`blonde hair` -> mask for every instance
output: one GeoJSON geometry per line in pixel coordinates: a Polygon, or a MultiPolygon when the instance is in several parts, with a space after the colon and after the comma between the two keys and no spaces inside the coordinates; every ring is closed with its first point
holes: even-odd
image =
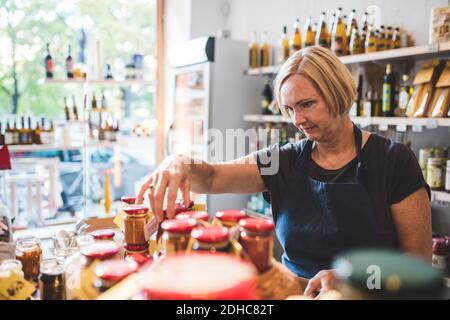
{"type": "Polygon", "coordinates": [[[334,117],[348,113],[357,96],[357,89],[350,72],[344,64],[329,49],[317,46],[310,46],[302,49],[294,53],[282,66],[276,77],[274,90],[276,102],[284,115],[285,111],[282,106],[280,94],[281,88],[285,80],[292,75],[299,74],[306,76],[310,79],[323,97],[327,106],[334,117]]]}

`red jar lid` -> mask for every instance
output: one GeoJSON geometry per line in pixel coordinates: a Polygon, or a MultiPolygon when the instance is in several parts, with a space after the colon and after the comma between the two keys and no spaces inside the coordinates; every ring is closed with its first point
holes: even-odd
{"type": "Polygon", "coordinates": [[[247,218],[239,220],[239,225],[243,228],[248,230],[252,232],[270,232],[274,230],[274,224],[271,220],[263,218],[247,218]]]}
{"type": "Polygon", "coordinates": [[[100,230],[96,230],[90,233],[94,238],[95,239],[104,240],[108,239],[110,240],[114,238],[115,234],[115,232],[111,229],[98,229],[100,230]]]}
{"type": "Polygon", "coordinates": [[[136,197],[134,196],[122,196],[121,199],[122,202],[129,204],[134,204],[136,200],[136,197]]]}
{"type": "Polygon", "coordinates": [[[178,214],[177,214],[175,218],[180,220],[193,218],[193,219],[206,221],[207,223],[209,220],[209,216],[208,212],[204,211],[185,211],[178,214]]]}
{"type": "Polygon", "coordinates": [[[443,238],[434,238],[433,241],[432,250],[433,254],[435,254],[443,256],[447,255],[447,250],[448,252],[446,245],[446,240],[443,238]]]}
{"type": "Polygon", "coordinates": [[[144,289],[148,299],[156,300],[160,299],[185,300],[197,300],[201,299],[212,300],[250,300],[258,298],[256,288],[257,281],[255,269],[250,263],[229,254],[219,253],[197,252],[189,254],[177,254],[171,255],[160,261],[157,266],[142,277],[144,289]]]}
{"type": "Polygon", "coordinates": [[[123,279],[129,275],[137,271],[139,266],[137,262],[133,261],[117,260],[113,260],[109,261],[105,261],[98,264],[94,269],[94,274],[99,278],[104,280],[115,281],[119,281],[123,279]]]}
{"type": "Polygon", "coordinates": [[[124,212],[129,215],[142,215],[147,213],[148,211],[148,207],[138,204],[132,204],[124,208],[124,212]]]}
{"type": "Polygon", "coordinates": [[[133,245],[125,243],[124,245],[124,249],[128,251],[138,252],[142,252],[148,250],[148,244],[144,245],[133,245]]]}
{"type": "Polygon", "coordinates": [[[191,233],[192,238],[196,239],[201,242],[210,243],[214,243],[227,241],[229,236],[227,227],[213,226],[215,227],[199,227],[194,229],[191,233]]]}
{"type": "Polygon", "coordinates": [[[127,254],[125,258],[126,261],[132,261],[136,262],[139,266],[141,266],[147,263],[149,263],[153,261],[153,259],[151,255],[147,253],[129,253],[131,254],[127,254]]]}
{"type": "Polygon", "coordinates": [[[239,220],[247,217],[245,211],[241,210],[223,210],[225,211],[220,211],[215,214],[215,217],[220,220],[223,221],[229,222],[233,222],[237,223],[239,220]]]}
{"type": "Polygon", "coordinates": [[[119,248],[117,244],[115,242],[111,241],[105,241],[103,242],[99,242],[89,245],[85,246],[80,249],[80,252],[85,256],[92,259],[99,259],[101,260],[109,258],[113,256],[119,252],[119,248]]]}
{"type": "Polygon", "coordinates": [[[170,219],[163,221],[161,225],[162,230],[170,232],[179,233],[190,233],[197,223],[195,219],[186,219],[182,220],[176,219],[170,219]]]}

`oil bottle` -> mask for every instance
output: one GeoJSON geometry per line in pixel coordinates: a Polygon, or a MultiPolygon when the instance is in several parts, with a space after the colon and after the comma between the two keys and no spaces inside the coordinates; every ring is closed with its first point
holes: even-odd
{"type": "Polygon", "coordinates": [[[314,46],[315,44],[315,33],[313,30],[311,20],[312,20],[311,17],[309,17],[306,22],[305,27],[305,36],[303,42],[303,47],[314,46]]]}
{"type": "Polygon", "coordinates": [[[302,37],[300,27],[300,20],[298,19],[296,19],[295,23],[294,21],[293,31],[290,44],[291,48],[291,54],[301,49],[302,45],[302,37]]]}
{"type": "Polygon", "coordinates": [[[280,39],[277,57],[278,57],[277,60],[278,64],[281,64],[285,62],[289,57],[290,53],[289,40],[287,34],[287,27],[283,25],[283,32],[280,39]]]}
{"type": "Polygon", "coordinates": [[[256,42],[256,32],[253,32],[251,36],[251,40],[249,44],[249,67],[252,68],[257,68],[258,66],[258,46],[256,42]]]}
{"type": "Polygon", "coordinates": [[[365,53],[377,52],[377,38],[374,31],[374,27],[370,25],[369,30],[366,38],[365,45],[365,53]]]}
{"type": "Polygon", "coordinates": [[[315,44],[323,47],[330,48],[330,33],[328,29],[327,24],[325,20],[325,12],[322,12],[319,21],[318,29],[316,33],[316,40],[315,44]]]}
{"type": "Polygon", "coordinates": [[[262,35],[261,39],[260,52],[260,66],[262,67],[269,66],[270,62],[270,47],[268,43],[267,42],[267,32],[264,32],[262,35]]]}
{"type": "Polygon", "coordinates": [[[348,54],[348,44],[345,26],[342,19],[341,14],[342,8],[339,8],[336,14],[336,22],[333,29],[332,35],[331,46],[331,50],[338,56],[343,56],[348,54]]]}

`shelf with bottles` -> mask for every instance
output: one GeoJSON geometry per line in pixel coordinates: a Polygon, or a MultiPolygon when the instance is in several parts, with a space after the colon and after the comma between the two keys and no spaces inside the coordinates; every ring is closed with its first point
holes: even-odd
{"type": "Polygon", "coordinates": [[[46,84],[73,84],[90,85],[88,84],[97,85],[119,85],[123,86],[138,85],[142,86],[155,87],[156,83],[155,81],[142,80],[136,79],[125,79],[121,80],[109,79],[100,80],[80,79],[45,79],[44,82],[46,84]]]}

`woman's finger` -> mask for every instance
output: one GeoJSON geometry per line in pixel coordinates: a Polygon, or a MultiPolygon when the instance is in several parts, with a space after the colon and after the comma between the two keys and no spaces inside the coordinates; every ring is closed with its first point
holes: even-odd
{"type": "Polygon", "coordinates": [[[314,277],[311,279],[310,279],[304,292],[304,295],[307,296],[315,296],[315,295],[320,289],[320,285],[321,283],[320,278],[314,277]]]}
{"type": "Polygon", "coordinates": [[[144,196],[145,193],[152,184],[153,182],[153,176],[154,175],[150,176],[144,184],[143,183],[140,189],[135,202],[138,204],[140,204],[143,202],[144,196]]]}
{"type": "Polygon", "coordinates": [[[188,179],[186,179],[182,185],[181,187],[182,195],[184,200],[184,204],[186,208],[188,208],[190,203],[190,183],[188,179]]]}
{"type": "Polygon", "coordinates": [[[175,209],[175,204],[177,197],[178,189],[180,188],[181,180],[181,175],[179,174],[173,174],[170,176],[170,180],[168,185],[167,194],[167,215],[170,219],[174,217],[175,209]]]}
{"type": "Polygon", "coordinates": [[[154,205],[154,212],[159,222],[161,222],[164,218],[163,207],[166,190],[167,187],[169,182],[169,173],[167,172],[163,172],[160,177],[160,178],[155,187],[154,196],[153,207],[154,205]]]}

